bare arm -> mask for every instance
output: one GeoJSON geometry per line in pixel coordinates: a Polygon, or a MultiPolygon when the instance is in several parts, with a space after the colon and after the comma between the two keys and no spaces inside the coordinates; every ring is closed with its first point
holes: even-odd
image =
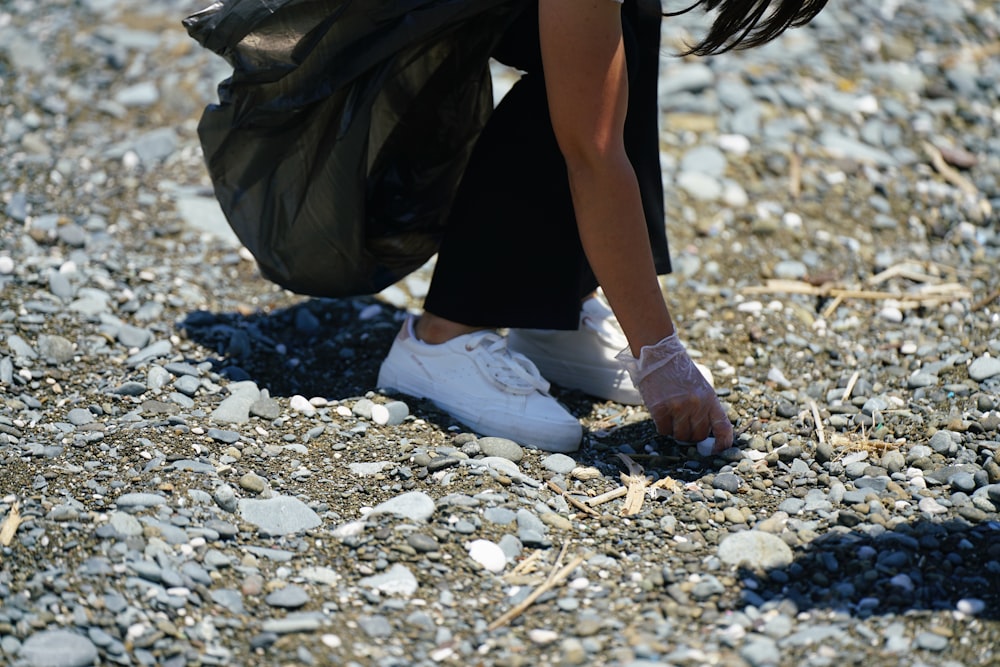
{"type": "MultiPolygon", "coordinates": [[[[633,356],[639,358],[643,347],[656,345],[675,332],[656,274],[636,177],[626,153],[623,137],[628,95],[625,57],[619,4],[609,0],[539,0],[539,21],[543,66],[551,120],[567,169],[578,229],[584,251],[628,339],[633,356]]],[[[698,441],[715,432],[717,450],[732,444],[733,429],[712,389],[701,376],[679,342],[673,340],[668,354],[637,383],[660,433],[687,441],[698,441]]]]}
{"type": "Polygon", "coordinates": [[[637,181],[625,151],[623,135],[627,103],[627,81],[619,5],[611,0],[541,0],[539,20],[544,70],[551,117],[556,136],[565,159],[581,241],[589,261],[628,338],[633,354],[637,356],[642,346],[652,345],[673,332],[673,325],[659,287],[646,230],[637,181]]]}

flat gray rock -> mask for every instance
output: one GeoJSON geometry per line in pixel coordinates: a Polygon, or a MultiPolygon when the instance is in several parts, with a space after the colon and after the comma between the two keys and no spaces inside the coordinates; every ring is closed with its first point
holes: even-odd
{"type": "Polygon", "coordinates": [[[1000,375],[1000,358],[985,356],[978,358],[971,363],[968,369],[970,378],[979,382],[995,376],[1000,375]]]}
{"type": "Polygon", "coordinates": [[[782,567],[790,565],[793,559],[792,551],[787,544],[775,535],[758,531],[746,531],[732,534],[723,539],[719,547],[718,556],[724,563],[734,566],[747,566],[753,568],[768,569],[782,567]]]}
{"type": "Polygon", "coordinates": [[[298,533],[321,525],[322,521],[317,514],[299,499],[289,496],[279,496],[269,499],[243,499],[238,502],[238,510],[242,519],[257,527],[261,533],[274,536],[298,533]]]}
{"type": "Polygon", "coordinates": [[[98,650],[91,640],[78,634],[65,630],[47,630],[33,635],[27,639],[21,647],[20,658],[26,661],[32,667],[85,667],[95,664],[98,658],[98,650]]]}
{"type": "Polygon", "coordinates": [[[434,500],[425,493],[418,491],[412,491],[400,495],[378,505],[371,511],[370,515],[390,514],[414,521],[427,521],[433,514],[436,507],[434,500]]]}
{"type": "Polygon", "coordinates": [[[290,609],[296,609],[301,607],[308,603],[310,598],[306,590],[296,585],[292,584],[279,589],[266,596],[265,601],[269,606],[290,609]]]}
{"type": "Polygon", "coordinates": [[[419,584],[411,571],[403,565],[397,563],[384,573],[363,578],[359,581],[359,585],[390,595],[396,595],[409,596],[416,592],[419,584]]]}
{"type": "Polygon", "coordinates": [[[150,493],[128,493],[118,497],[115,504],[120,508],[141,508],[157,506],[166,503],[166,498],[162,495],[150,493]]]}
{"type": "Polygon", "coordinates": [[[522,447],[515,442],[506,438],[494,437],[484,437],[477,440],[483,454],[487,456],[503,458],[516,463],[522,460],[524,455],[524,451],[522,447]]]}

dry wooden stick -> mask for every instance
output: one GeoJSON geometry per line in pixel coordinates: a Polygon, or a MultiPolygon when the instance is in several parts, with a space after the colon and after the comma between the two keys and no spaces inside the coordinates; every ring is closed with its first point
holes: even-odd
{"type": "Polygon", "coordinates": [[[822,319],[827,319],[832,316],[844,300],[842,296],[838,296],[833,298],[829,304],[825,307],[821,314],[822,319]]]}
{"type": "Polygon", "coordinates": [[[560,487],[551,480],[548,480],[548,484],[549,488],[560,495],[576,508],[587,514],[595,517],[599,517],[600,513],[576,498],[560,487]]]}
{"type": "Polygon", "coordinates": [[[584,561],[584,557],[580,555],[576,556],[572,561],[560,569],[556,570],[566,550],[565,544],[551,574],[543,583],[536,588],[521,602],[490,623],[487,627],[487,631],[492,631],[507,624],[525,612],[537,599],[560,583],[566,578],[584,561]]]}
{"type": "Polygon", "coordinates": [[[850,378],[842,396],[841,401],[847,401],[850,397],[852,392],[860,376],[860,371],[855,371],[850,378]]]}
{"type": "Polygon", "coordinates": [[[533,570],[535,563],[541,558],[541,551],[535,551],[529,556],[514,567],[509,574],[513,575],[530,574],[529,570],[533,570]]]}
{"type": "Polygon", "coordinates": [[[924,285],[915,292],[894,292],[873,290],[841,288],[823,286],[817,287],[803,281],[768,279],[764,285],[742,287],[740,291],[745,294],[761,294],[782,293],[849,298],[854,299],[914,301],[937,301],[950,298],[957,299],[971,296],[970,289],[959,283],[948,283],[924,285]]]}
{"type": "Polygon", "coordinates": [[[876,285],[894,277],[903,277],[912,281],[924,283],[938,280],[938,278],[917,270],[910,268],[912,264],[902,263],[888,268],[879,273],[868,278],[865,282],[870,285],[876,285]]]}
{"type": "Polygon", "coordinates": [[[631,516],[637,514],[641,509],[645,495],[645,489],[651,482],[646,478],[644,469],[626,454],[618,453],[619,458],[626,464],[629,474],[621,473],[621,482],[627,486],[626,497],[619,515],[623,516],[631,516]]]}
{"type": "Polygon", "coordinates": [[[584,502],[591,507],[606,503],[626,495],[628,490],[626,486],[620,486],[610,491],[588,499],[584,502]]]}
{"type": "Polygon", "coordinates": [[[8,513],[2,525],[0,525],[0,545],[6,547],[10,545],[21,522],[19,510],[19,503],[15,501],[8,513]]]}
{"type": "Polygon", "coordinates": [[[747,286],[740,289],[741,293],[748,294],[771,294],[776,292],[822,296],[826,294],[826,290],[802,281],[769,279],[765,285],[747,286]]]}
{"type": "Polygon", "coordinates": [[[975,303],[971,306],[971,310],[974,312],[983,308],[990,304],[1000,296],[1000,288],[997,288],[988,295],[975,303]]]}
{"type": "Polygon", "coordinates": [[[978,196],[979,192],[975,185],[947,163],[939,149],[929,142],[925,141],[923,145],[925,151],[929,156],[934,167],[943,177],[947,181],[969,195],[978,196]]]}
{"type": "Polygon", "coordinates": [[[824,445],[825,441],[825,437],[821,419],[817,405],[814,400],[810,400],[810,406],[814,421],[814,425],[817,435],[819,443],[824,445]]]}
{"type": "Polygon", "coordinates": [[[681,484],[675,480],[669,477],[663,477],[652,484],[649,488],[652,489],[657,489],[662,488],[675,493],[679,493],[683,491],[683,488],[681,484]]]}

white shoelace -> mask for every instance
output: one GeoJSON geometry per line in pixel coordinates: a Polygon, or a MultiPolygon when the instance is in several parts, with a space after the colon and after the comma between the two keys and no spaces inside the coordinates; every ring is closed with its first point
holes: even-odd
{"type": "Polygon", "coordinates": [[[465,344],[466,349],[473,357],[481,368],[504,390],[516,394],[530,394],[536,391],[547,393],[550,387],[549,383],[543,378],[534,364],[524,355],[510,351],[505,338],[491,331],[471,335],[465,344]]]}

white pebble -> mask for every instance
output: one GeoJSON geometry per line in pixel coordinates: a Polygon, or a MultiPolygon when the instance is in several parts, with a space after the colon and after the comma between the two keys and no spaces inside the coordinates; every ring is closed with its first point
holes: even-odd
{"type": "Polygon", "coordinates": [[[339,540],[343,540],[348,538],[360,536],[364,531],[366,526],[366,521],[352,521],[341,525],[334,529],[332,533],[333,537],[339,540]]]}
{"type": "Polygon", "coordinates": [[[323,397],[316,396],[309,399],[309,403],[313,406],[318,408],[326,406],[328,403],[327,399],[323,397]]]}
{"type": "Polygon", "coordinates": [[[744,313],[759,314],[763,309],[763,304],[759,301],[754,300],[741,303],[737,305],[737,310],[744,313]]]}
{"type": "Polygon", "coordinates": [[[0,256],[0,274],[7,275],[11,274],[13,271],[15,266],[13,261],[10,257],[6,256],[0,256]]]}
{"type": "Polygon", "coordinates": [[[789,229],[796,230],[801,229],[803,225],[803,219],[799,214],[792,212],[786,212],[782,217],[782,222],[785,227],[789,229]]]}
{"type": "Polygon", "coordinates": [[[544,629],[536,628],[528,632],[529,639],[536,645],[545,645],[553,643],[558,639],[559,635],[556,631],[544,629]]]}
{"type": "Polygon", "coordinates": [[[866,114],[874,114],[878,112],[879,106],[877,98],[872,95],[863,95],[855,100],[855,108],[860,112],[866,114]]]}
{"type": "Polygon", "coordinates": [[[506,565],[506,556],[501,548],[495,543],[488,540],[480,539],[472,542],[467,545],[470,558],[483,566],[486,570],[496,573],[502,572],[506,565]]]}
{"type": "Polygon", "coordinates": [[[925,497],[919,501],[918,506],[921,511],[930,514],[939,514],[946,513],[948,509],[943,506],[935,499],[931,497],[925,497]]]}
{"type": "Polygon", "coordinates": [[[316,414],[316,408],[312,405],[308,399],[301,395],[295,394],[290,399],[290,408],[293,410],[310,416],[316,414]]]}
{"type": "Polygon", "coordinates": [[[900,353],[906,355],[911,355],[915,353],[918,348],[915,342],[909,341],[905,341],[900,347],[900,353]]]}
{"type": "Polygon", "coordinates": [[[963,598],[958,601],[956,607],[958,611],[968,615],[979,615],[985,608],[985,603],[983,600],[975,598],[963,598]]]}
{"type": "Polygon", "coordinates": [[[718,145],[721,150],[742,156],[747,154],[751,147],[751,142],[746,136],[738,134],[723,134],[718,137],[718,145]]]}
{"type": "Polygon", "coordinates": [[[379,425],[386,425],[390,416],[388,409],[384,405],[378,404],[372,405],[371,414],[372,421],[379,425]]]}
{"type": "Polygon", "coordinates": [[[342,645],[342,641],[340,637],[336,635],[332,634],[325,634],[321,636],[321,642],[329,648],[334,649],[340,648],[342,645]]]}
{"type": "Polygon", "coordinates": [[[879,315],[881,319],[893,323],[899,323],[903,321],[903,313],[898,307],[886,306],[880,310],[879,315]]]}
{"type": "Polygon", "coordinates": [[[377,317],[382,311],[381,305],[377,304],[371,304],[360,311],[358,316],[360,321],[366,321],[377,317]]]}

